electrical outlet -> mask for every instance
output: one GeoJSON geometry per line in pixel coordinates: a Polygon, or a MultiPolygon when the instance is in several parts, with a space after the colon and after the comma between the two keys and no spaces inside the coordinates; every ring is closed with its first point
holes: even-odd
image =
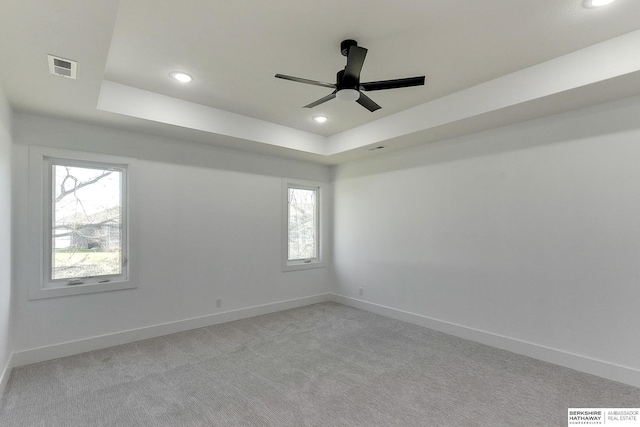
{"type": "Polygon", "coordinates": [[[359,290],[359,295],[362,296],[363,296],[363,291],[364,291],[363,287],[360,287],[359,290]]]}
{"type": "Polygon", "coordinates": [[[222,305],[222,299],[217,299],[216,302],[216,307],[220,308],[222,305]]]}

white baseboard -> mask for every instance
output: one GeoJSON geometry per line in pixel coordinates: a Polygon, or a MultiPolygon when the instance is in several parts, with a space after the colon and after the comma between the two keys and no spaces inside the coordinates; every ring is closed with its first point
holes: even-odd
{"type": "Polygon", "coordinates": [[[8,359],[8,360],[1,373],[0,374],[0,398],[1,398],[7,385],[13,366],[13,354],[11,354],[8,359]]]}
{"type": "Polygon", "coordinates": [[[640,370],[586,357],[555,349],[466,327],[389,307],[335,294],[321,294],[312,296],[256,306],[141,328],[48,346],[20,351],[13,353],[4,369],[0,378],[0,397],[5,389],[12,368],[81,353],[203,327],[256,316],[327,301],[332,301],[435,330],[540,360],[633,386],[640,387],[640,370]]]}
{"type": "Polygon", "coordinates": [[[304,306],[332,300],[330,294],[320,294],[312,296],[255,306],[172,322],[99,336],[48,346],[19,351],[13,354],[13,366],[22,366],[114,346],[157,337],[227,322],[304,306]]]}
{"type": "Polygon", "coordinates": [[[424,327],[526,356],[579,371],[594,375],[636,387],[640,387],[640,370],[611,363],[519,340],[466,327],[417,314],[336,294],[331,294],[332,301],[424,327]]]}

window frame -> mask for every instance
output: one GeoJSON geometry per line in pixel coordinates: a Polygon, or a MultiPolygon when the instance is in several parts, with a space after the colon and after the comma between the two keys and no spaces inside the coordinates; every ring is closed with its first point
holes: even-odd
{"type": "Polygon", "coordinates": [[[32,269],[28,296],[29,300],[136,288],[135,267],[132,261],[133,242],[137,240],[132,235],[131,230],[138,228],[133,225],[134,219],[132,204],[132,174],[135,169],[133,160],[121,157],[43,147],[31,146],[30,150],[29,169],[29,246],[31,254],[37,254],[37,268],[32,269]],[[122,241],[124,262],[122,272],[116,275],[105,275],[92,278],[83,278],[81,284],[72,284],[69,279],[52,279],[53,227],[52,223],[53,199],[53,185],[52,166],[55,164],[92,168],[113,168],[123,171],[121,185],[122,213],[122,241]]]}
{"type": "Polygon", "coordinates": [[[282,180],[282,193],[283,207],[282,224],[283,245],[282,254],[282,271],[292,271],[319,268],[326,266],[325,236],[324,213],[324,183],[315,181],[284,178],[282,180]],[[316,257],[311,259],[289,260],[289,235],[288,231],[289,219],[289,189],[316,190],[316,257]]]}

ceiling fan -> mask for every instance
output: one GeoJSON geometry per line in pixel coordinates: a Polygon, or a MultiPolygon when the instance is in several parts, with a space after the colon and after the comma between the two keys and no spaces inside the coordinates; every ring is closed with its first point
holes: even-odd
{"type": "Polygon", "coordinates": [[[342,55],[347,57],[347,64],[343,70],[338,71],[335,84],[300,78],[276,73],[275,77],[286,80],[335,89],[332,93],[303,107],[304,108],[313,108],[334,98],[347,101],[356,101],[371,112],[373,112],[381,108],[380,106],[362,92],[424,85],[425,81],[425,76],[379,81],[360,83],[360,75],[368,49],[358,46],[356,40],[344,40],[340,46],[342,55]]]}

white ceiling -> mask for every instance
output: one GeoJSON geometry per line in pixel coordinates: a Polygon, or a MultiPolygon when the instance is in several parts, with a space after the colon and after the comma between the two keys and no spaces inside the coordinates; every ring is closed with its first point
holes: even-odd
{"type": "Polygon", "coordinates": [[[601,9],[584,8],[581,0],[404,0],[398,3],[381,0],[328,0],[321,2],[282,0],[276,2],[188,0],[174,2],[151,0],[27,0],[0,2],[0,51],[3,57],[0,84],[14,110],[106,125],[239,149],[298,158],[330,164],[374,154],[366,149],[380,144],[394,150],[640,93],[640,0],[622,0],[601,9]],[[426,75],[426,86],[367,93],[383,108],[373,113],[356,104],[334,100],[310,110],[301,107],[332,92],[328,89],[273,78],[279,73],[332,83],[346,60],[339,52],[339,42],[350,37],[369,50],[362,73],[362,82],[426,75]],[[78,61],[79,79],[75,81],[48,74],[47,53],[78,61]],[[167,76],[173,70],[189,72],[195,79],[190,84],[179,84],[167,76]],[[310,120],[317,113],[330,117],[322,126],[310,120]]]}

